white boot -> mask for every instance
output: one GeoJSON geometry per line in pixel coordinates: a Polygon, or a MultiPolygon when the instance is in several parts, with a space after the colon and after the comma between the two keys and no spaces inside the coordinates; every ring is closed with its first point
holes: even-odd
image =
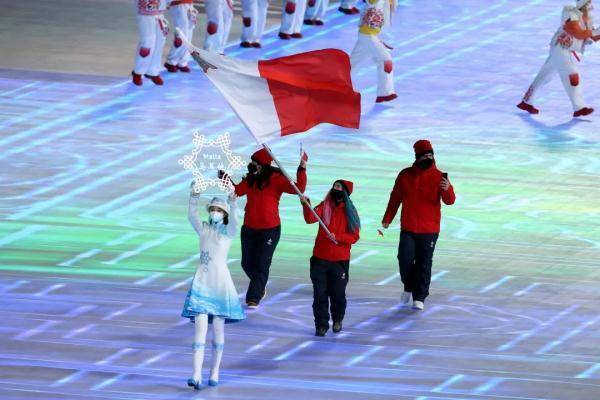
{"type": "Polygon", "coordinates": [[[406,305],[410,303],[412,296],[412,294],[413,293],[404,291],[401,296],[401,303],[404,305],[406,305]]]}
{"type": "Polygon", "coordinates": [[[413,307],[411,307],[415,310],[423,310],[424,308],[424,303],[421,301],[417,301],[416,299],[413,303],[413,307]]]}

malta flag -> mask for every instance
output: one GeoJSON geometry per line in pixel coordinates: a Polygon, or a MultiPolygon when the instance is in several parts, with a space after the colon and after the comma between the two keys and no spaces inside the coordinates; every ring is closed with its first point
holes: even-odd
{"type": "Polygon", "coordinates": [[[360,121],[360,93],[354,91],[351,80],[349,56],[345,52],[335,49],[317,50],[269,60],[250,61],[231,58],[195,48],[190,48],[193,57],[205,71],[207,76],[222,94],[239,117],[259,142],[263,143],[282,136],[303,132],[320,123],[329,123],[345,127],[358,129],[360,121]]]}

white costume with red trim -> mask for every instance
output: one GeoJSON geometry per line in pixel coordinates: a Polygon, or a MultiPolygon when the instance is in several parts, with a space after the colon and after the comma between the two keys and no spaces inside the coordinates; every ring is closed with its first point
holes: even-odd
{"type": "Polygon", "coordinates": [[[350,61],[353,70],[365,60],[370,59],[377,65],[378,71],[378,83],[377,94],[378,98],[384,98],[395,97],[394,87],[393,68],[391,49],[380,39],[379,35],[384,26],[390,23],[394,5],[388,0],[367,0],[366,5],[361,15],[357,42],[351,54],[350,61]]]}
{"type": "Polygon", "coordinates": [[[529,104],[533,104],[538,91],[543,86],[551,80],[555,72],[558,72],[565,90],[569,97],[574,110],[576,111],[586,107],[580,83],[578,63],[585,50],[586,45],[591,43],[591,39],[583,40],[579,39],[568,33],[565,29],[565,24],[570,21],[578,21],[580,29],[587,30],[593,30],[594,35],[598,35],[600,32],[594,30],[591,15],[589,15],[587,21],[584,21],[583,14],[577,7],[567,6],[563,9],[561,26],[557,31],[553,37],[551,42],[549,55],[532,83],[523,97],[523,102],[529,104]]]}
{"type": "Polygon", "coordinates": [[[207,25],[204,46],[204,50],[212,51],[220,54],[224,54],[224,50],[229,36],[233,14],[233,7],[232,0],[206,0],[205,5],[207,20],[207,25]]]}
{"type": "Polygon", "coordinates": [[[355,8],[356,6],[357,0],[341,0],[339,8],[346,9],[346,10],[355,8]]]}
{"type": "Polygon", "coordinates": [[[243,21],[241,41],[251,43],[260,43],[265,28],[268,6],[268,0],[242,0],[242,23],[243,21]]]}
{"type": "Polygon", "coordinates": [[[306,10],[305,19],[312,20],[323,21],[327,10],[329,6],[329,0],[307,0],[307,6],[306,10]]]}
{"type": "Polygon", "coordinates": [[[163,14],[167,7],[167,0],[135,0],[134,4],[137,8],[137,19],[140,39],[138,44],[135,62],[134,73],[142,75],[157,76],[161,69],[161,61],[164,44],[169,31],[168,24],[163,14]]]}
{"type": "MultiPolygon", "coordinates": [[[[187,39],[191,42],[193,37],[194,30],[196,26],[198,13],[193,4],[193,0],[172,0],[169,5],[169,9],[175,28],[179,28],[184,34],[187,39]]],[[[179,38],[174,37],[174,41],[167,57],[167,63],[174,66],[185,67],[187,66],[190,59],[190,53],[179,38]]]]}
{"type": "Polygon", "coordinates": [[[283,0],[282,20],[281,25],[280,32],[286,34],[297,34],[301,33],[305,13],[307,4],[307,0],[283,0]]]}

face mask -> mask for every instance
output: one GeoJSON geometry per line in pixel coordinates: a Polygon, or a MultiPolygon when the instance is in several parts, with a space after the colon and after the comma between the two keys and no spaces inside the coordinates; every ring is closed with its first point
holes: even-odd
{"type": "Polygon", "coordinates": [[[211,211],[210,213],[210,217],[211,221],[215,223],[219,223],[222,222],[224,217],[222,212],[216,211],[211,211]]]}
{"type": "Polygon", "coordinates": [[[430,168],[433,164],[433,159],[427,158],[426,158],[417,162],[417,165],[419,168],[424,170],[430,168]]]}
{"type": "Polygon", "coordinates": [[[252,175],[256,174],[257,172],[257,166],[253,163],[249,163],[247,167],[248,168],[248,172],[252,175]]]}
{"type": "Polygon", "coordinates": [[[343,200],[344,196],[344,195],[343,191],[334,189],[330,189],[330,194],[333,200],[337,202],[343,200]]]}

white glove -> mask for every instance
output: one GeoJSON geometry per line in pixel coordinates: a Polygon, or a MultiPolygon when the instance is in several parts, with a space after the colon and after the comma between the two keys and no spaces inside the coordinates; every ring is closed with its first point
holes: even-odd
{"type": "Polygon", "coordinates": [[[194,181],[193,180],[190,184],[190,195],[193,197],[198,197],[200,193],[199,191],[196,191],[196,186],[195,188],[196,182],[194,181]]]}

